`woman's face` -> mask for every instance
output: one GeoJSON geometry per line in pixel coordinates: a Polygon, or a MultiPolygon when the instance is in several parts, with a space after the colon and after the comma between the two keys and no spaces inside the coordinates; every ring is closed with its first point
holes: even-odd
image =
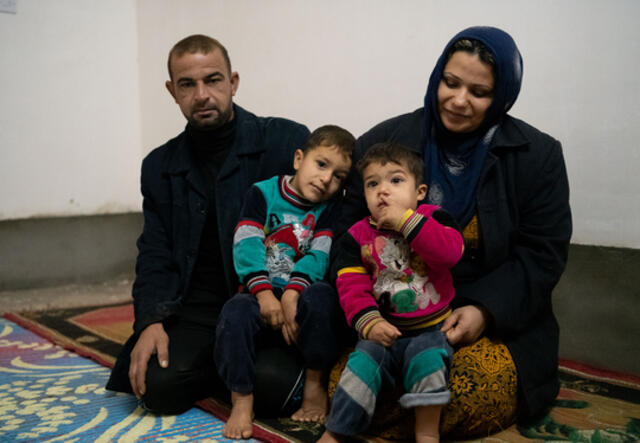
{"type": "Polygon", "coordinates": [[[448,130],[458,133],[465,133],[473,131],[479,127],[483,121],[487,110],[491,104],[493,99],[494,77],[491,66],[481,61],[478,55],[462,51],[457,51],[451,57],[445,66],[438,90],[438,108],[442,122],[448,130]]]}

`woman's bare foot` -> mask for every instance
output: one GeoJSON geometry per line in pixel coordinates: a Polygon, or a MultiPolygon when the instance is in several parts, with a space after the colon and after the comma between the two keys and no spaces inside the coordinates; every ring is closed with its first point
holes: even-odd
{"type": "Polygon", "coordinates": [[[246,439],[252,437],[253,403],[253,394],[243,394],[231,392],[232,408],[229,419],[227,421],[222,432],[224,437],[234,439],[246,439]]]}
{"type": "Polygon", "coordinates": [[[322,371],[306,369],[305,374],[305,381],[301,408],[291,415],[291,419],[295,421],[325,423],[328,407],[328,395],[324,383],[324,374],[322,371]]]}
{"type": "Polygon", "coordinates": [[[317,442],[318,443],[340,443],[342,440],[341,436],[338,435],[331,432],[327,430],[325,430],[325,431],[317,442]]]}

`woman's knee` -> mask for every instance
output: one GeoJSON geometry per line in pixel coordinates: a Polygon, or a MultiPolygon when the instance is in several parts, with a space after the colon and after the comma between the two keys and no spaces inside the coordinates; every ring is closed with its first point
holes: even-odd
{"type": "Polygon", "coordinates": [[[515,422],[517,411],[517,373],[514,361],[505,345],[498,342],[493,342],[485,337],[473,344],[458,349],[454,355],[448,383],[452,401],[443,410],[441,425],[441,433],[453,438],[467,438],[479,435],[486,435],[508,427],[515,422]]]}

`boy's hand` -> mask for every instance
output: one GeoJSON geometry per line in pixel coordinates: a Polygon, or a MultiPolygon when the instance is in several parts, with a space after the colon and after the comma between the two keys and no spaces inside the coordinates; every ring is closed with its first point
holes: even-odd
{"type": "Polygon", "coordinates": [[[284,319],[281,304],[271,290],[264,290],[257,293],[256,295],[260,308],[260,312],[266,323],[267,323],[275,330],[281,329],[284,319]]]}
{"type": "Polygon", "coordinates": [[[290,345],[296,342],[297,339],[298,327],[295,317],[297,312],[297,304],[299,297],[299,292],[293,289],[284,290],[281,300],[282,309],[284,317],[284,323],[282,329],[282,333],[286,343],[290,345]]]}
{"type": "Polygon", "coordinates": [[[393,325],[387,321],[384,320],[377,323],[372,326],[368,334],[367,339],[378,343],[386,347],[391,346],[396,340],[396,339],[402,335],[400,331],[393,325]]]}
{"type": "Polygon", "coordinates": [[[397,231],[402,227],[398,226],[400,222],[402,217],[408,208],[397,205],[395,202],[389,201],[387,203],[388,205],[381,210],[381,214],[376,221],[378,229],[383,229],[397,231]]]}

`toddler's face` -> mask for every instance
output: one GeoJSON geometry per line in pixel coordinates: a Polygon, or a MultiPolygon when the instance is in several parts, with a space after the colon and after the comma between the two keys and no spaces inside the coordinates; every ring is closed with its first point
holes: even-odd
{"type": "Polygon", "coordinates": [[[383,214],[393,207],[404,212],[408,209],[415,210],[419,201],[425,198],[426,186],[422,184],[417,184],[414,177],[405,165],[392,162],[388,162],[384,164],[374,162],[367,166],[362,173],[365,197],[372,219],[377,222],[383,214]]]}
{"type": "Polygon", "coordinates": [[[334,196],[336,192],[340,190],[349,172],[351,165],[351,159],[346,157],[336,146],[319,146],[305,151],[297,150],[294,156],[294,167],[296,173],[291,182],[291,186],[304,198],[314,203],[325,201],[334,196]]]}

